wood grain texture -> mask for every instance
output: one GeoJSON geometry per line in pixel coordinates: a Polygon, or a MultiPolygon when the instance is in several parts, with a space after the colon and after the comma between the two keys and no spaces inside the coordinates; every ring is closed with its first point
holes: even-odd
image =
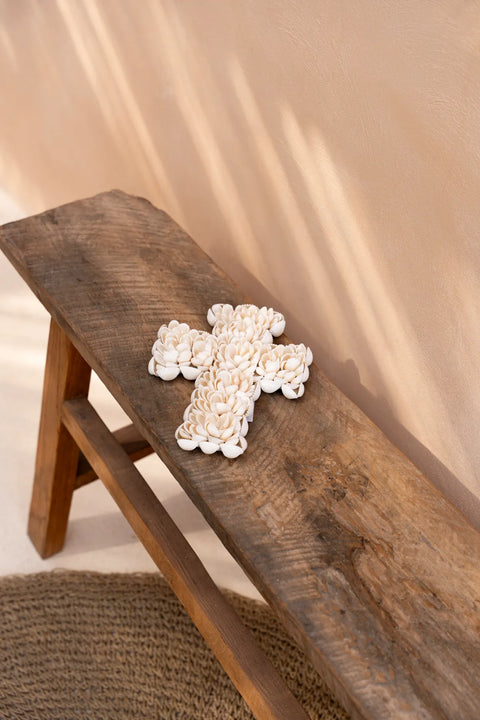
{"type": "Polygon", "coordinates": [[[259,397],[245,455],[235,460],[180,451],[173,437],[191,393],[190,383],[181,379],[168,383],[147,374],[150,349],[159,325],[173,318],[207,330],[206,312],[216,302],[242,303],[247,299],[171,219],[145,201],[115,191],[74,203],[1,229],[1,245],[10,259],[113,394],[142,434],[154,448],[261,591],[353,717],[369,718],[478,720],[480,655],[480,536],[463,517],[341,392],[313,365],[304,397],[293,404],[279,395],[259,397]]]}
{"type": "Polygon", "coordinates": [[[207,573],[200,560],[117,441],[86,399],[64,402],[62,416],[64,423],[127,519],[228,674],[256,716],[262,720],[309,720],[285,684],[207,573]]]}
{"type": "Polygon", "coordinates": [[[64,399],[87,396],[91,372],[89,367],[56,322],[51,320],[45,371],[41,416],[39,431],[33,489],[29,514],[28,533],[39,554],[44,558],[48,557],[62,549],[64,543],[72,497],[75,485],[79,455],[78,448],[61,423],[61,408],[64,399]]]}

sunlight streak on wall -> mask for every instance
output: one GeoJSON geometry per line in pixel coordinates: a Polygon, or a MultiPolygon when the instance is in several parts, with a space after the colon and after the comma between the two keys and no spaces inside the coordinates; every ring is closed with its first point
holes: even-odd
{"type": "Polygon", "coordinates": [[[111,72],[115,87],[124,111],[128,118],[130,126],[126,135],[135,137],[140,147],[137,156],[149,174],[152,187],[152,195],[160,185],[162,195],[166,196],[170,212],[177,217],[181,216],[180,205],[161,162],[159,155],[132,89],[128,81],[119,55],[116,49],[106,23],[101,16],[97,2],[87,2],[84,7],[95,31],[105,57],[105,62],[111,72]]]}
{"type": "Polygon", "coordinates": [[[0,47],[2,47],[4,51],[6,56],[14,69],[17,70],[18,68],[18,64],[16,56],[11,37],[10,37],[6,27],[0,24],[0,47]]]}
{"type": "Polygon", "coordinates": [[[119,148],[127,147],[141,169],[150,194],[156,196],[160,191],[172,214],[181,215],[179,204],[160,159],[133,92],[128,82],[119,57],[105,23],[100,14],[97,3],[92,0],[80,5],[73,4],[67,0],[56,0],[69,31],[80,61],[89,80],[100,109],[111,132],[116,137],[119,148]]]}
{"type": "Polygon", "coordinates": [[[337,300],[336,294],[330,278],[324,268],[321,255],[317,250],[317,240],[313,238],[307,224],[299,207],[289,179],[280,159],[270,134],[262,118],[256,101],[249,87],[244,73],[238,61],[232,60],[230,65],[233,86],[239,101],[239,111],[245,115],[255,143],[260,167],[265,177],[265,182],[271,187],[277,199],[278,206],[288,225],[288,232],[291,238],[291,251],[301,258],[308,258],[308,262],[302,263],[305,284],[310,285],[310,293],[306,293],[313,299],[319,292],[329,308],[329,332],[332,340],[336,346],[342,349],[345,333],[342,327],[344,316],[337,300]]]}
{"type": "Polygon", "coordinates": [[[455,431],[445,410],[439,418],[439,406],[442,407],[441,396],[431,379],[427,368],[419,365],[413,334],[403,323],[379,269],[378,260],[371,253],[366,237],[366,221],[361,216],[359,205],[345,191],[333,160],[318,128],[312,130],[308,141],[292,112],[285,107],[284,114],[284,128],[313,206],[325,230],[325,238],[342,279],[344,291],[350,295],[352,307],[356,307],[368,348],[382,348],[381,356],[376,359],[374,377],[365,377],[364,382],[369,386],[381,377],[391,390],[398,389],[392,397],[399,417],[408,416],[409,409],[408,400],[415,394],[422,397],[413,420],[415,432],[421,437],[428,437],[432,430],[432,418],[436,417],[435,424],[439,437],[455,437],[455,431]]]}
{"type": "Polygon", "coordinates": [[[221,210],[233,235],[242,243],[245,264],[253,271],[258,272],[257,240],[249,222],[248,217],[227,164],[219,148],[213,131],[195,86],[191,80],[188,67],[178,39],[178,27],[179,21],[175,14],[174,8],[170,4],[168,12],[159,4],[154,4],[154,9],[157,19],[159,38],[171,69],[171,77],[175,89],[177,102],[205,168],[221,210]]]}

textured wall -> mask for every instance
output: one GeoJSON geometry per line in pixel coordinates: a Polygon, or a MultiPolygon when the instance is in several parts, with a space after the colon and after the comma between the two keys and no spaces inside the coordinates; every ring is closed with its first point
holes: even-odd
{"type": "Polygon", "coordinates": [[[480,3],[448,0],[352,3],[347,0],[253,2],[129,0],[0,0],[0,183],[31,212],[113,187],[143,195],[170,212],[259,303],[268,302],[287,313],[289,335],[312,344],[318,364],[480,528],[480,330],[479,236],[480,152],[480,3]]]}

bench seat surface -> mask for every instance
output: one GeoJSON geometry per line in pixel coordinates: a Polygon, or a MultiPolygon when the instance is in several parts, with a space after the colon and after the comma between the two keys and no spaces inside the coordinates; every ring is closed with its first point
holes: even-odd
{"type": "Polygon", "coordinates": [[[166,383],[147,374],[147,364],[158,327],[174,318],[207,331],[206,310],[217,301],[238,304],[249,300],[173,220],[144,200],[116,191],[76,202],[3,227],[0,231],[1,248],[147,439],[272,606],[354,718],[449,718],[478,720],[480,709],[480,535],[441,494],[313,364],[303,399],[289,402],[280,393],[257,400],[246,453],[236,460],[179,450],[174,437],[194,385],[181,378],[166,383]]]}

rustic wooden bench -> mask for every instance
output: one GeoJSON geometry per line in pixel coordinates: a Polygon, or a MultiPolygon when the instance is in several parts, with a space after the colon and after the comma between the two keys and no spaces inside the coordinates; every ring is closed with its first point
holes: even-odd
{"type": "Polygon", "coordinates": [[[147,373],[151,345],[159,325],[174,318],[206,330],[206,311],[214,302],[245,303],[245,296],[167,215],[143,200],[113,191],[4,226],[0,232],[1,248],[52,315],[29,531],[34,544],[44,558],[63,546],[73,490],[99,475],[258,718],[300,719],[306,715],[271,668],[131,461],[153,450],[162,459],[354,718],[479,720],[480,713],[480,534],[313,364],[304,397],[292,403],[279,395],[259,398],[245,454],[236,459],[181,450],[173,437],[193,388],[184,378],[165,383],[147,373]],[[133,425],[112,435],[86,399],[92,367],[131,419],[133,425]]]}

